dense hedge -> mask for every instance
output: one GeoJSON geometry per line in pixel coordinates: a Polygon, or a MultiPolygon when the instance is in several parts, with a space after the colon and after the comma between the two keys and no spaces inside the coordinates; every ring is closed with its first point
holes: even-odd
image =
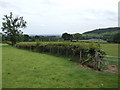
{"type": "Polygon", "coordinates": [[[95,69],[100,70],[102,69],[103,64],[102,60],[103,56],[103,54],[105,54],[100,48],[98,44],[88,43],[83,43],[67,42],[20,42],[22,43],[18,43],[17,42],[16,47],[29,50],[39,52],[43,52],[55,54],[64,56],[69,57],[76,58],[77,60],[77,62],[82,63],[80,64],[86,65],[95,69]]]}

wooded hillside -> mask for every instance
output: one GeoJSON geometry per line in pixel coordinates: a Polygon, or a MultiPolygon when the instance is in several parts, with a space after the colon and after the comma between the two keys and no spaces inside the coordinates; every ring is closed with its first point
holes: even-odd
{"type": "Polygon", "coordinates": [[[97,29],[90,31],[82,33],[84,34],[99,34],[108,33],[109,32],[110,33],[120,31],[120,27],[111,27],[109,28],[105,28],[97,29]]]}

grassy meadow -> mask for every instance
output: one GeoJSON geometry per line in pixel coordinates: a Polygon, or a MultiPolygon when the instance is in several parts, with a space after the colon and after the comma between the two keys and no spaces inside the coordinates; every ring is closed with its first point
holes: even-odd
{"type": "MultiPolygon", "coordinates": [[[[100,44],[102,49],[104,50],[108,56],[115,56],[115,57],[120,57],[119,52],[118,51],[119,49],[118,47],[120,44],[110,44],[110,43],[107,43],[107,44],[100,44]]],[[[105,59],[111,59],[111,60],[107,60],[107,62],[109,62],[110,64],[113,64],[118,66],[120,66],[118,65],[119,61],[115,61],[115,60],[119,60],[118,58],[114,58],[114,57],[105,57],[105,59]],[[112,60],[112,61],[111,61],[112,60]]]]}
{"type": "Polygon", "coordinates": [[[32,52],[26,50],[18,49],[17,48],[6,45],[3,45],[2,50],[2,56],[3,60],[2,61],[3,74],[2,81],[3,79],[2,87],[5,88],[117,88],[118,86],[118,76],[114,74],[102,72],[98,72],[81,66],[74,62],[70,61],[70,58],[54,56],[53,55],[40,53],[32,52]]]}
{"type": "Polygon", "coordinates": [[[118,46],[120,46],[120,44],[112,44],[106,43],[108,44],[101,44],[101,48],[105,51],[107,55],[114,56],[119,56],[118,51],[118,46]]]}

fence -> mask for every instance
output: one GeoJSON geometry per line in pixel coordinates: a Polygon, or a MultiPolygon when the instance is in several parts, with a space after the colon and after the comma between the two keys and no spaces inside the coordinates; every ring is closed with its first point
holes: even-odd
{"type": "Polygon", "coordinates": [[[116,61],[119,62],[120,61],[120,57],[117,57],[117,56],[109,56],[109,55],[105,55],[104,57],[105,57],[103,60],[105,60],[105,61],[116,61]],[[109,59],[109,58],[112,58],[112,59],[109,59]],[[107,59],[108,58],[108,59],[107,59]]]}

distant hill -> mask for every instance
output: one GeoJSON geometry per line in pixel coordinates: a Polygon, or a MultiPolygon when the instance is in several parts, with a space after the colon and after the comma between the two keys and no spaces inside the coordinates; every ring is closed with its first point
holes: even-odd
{"type": "Polygon", "coordinates": [[[82,34],[97,34],[110,33],[120,31],[120,27],[113,27],[109,28],[105,28],[97,29],[90,31],[85,32],[82,34]]]}
{"type": "Polygon", "coordinates": [[[83,39],[87,39],[85,40],[92,39],[102,39],[108,41],[112,41],[113,37],[116,33],[118,33],[119,30],[120,32],[120,27],[109,27],[111,28],[106,28],[96,29],[91,31],[85,32],[83,34],[83,39]]]}

